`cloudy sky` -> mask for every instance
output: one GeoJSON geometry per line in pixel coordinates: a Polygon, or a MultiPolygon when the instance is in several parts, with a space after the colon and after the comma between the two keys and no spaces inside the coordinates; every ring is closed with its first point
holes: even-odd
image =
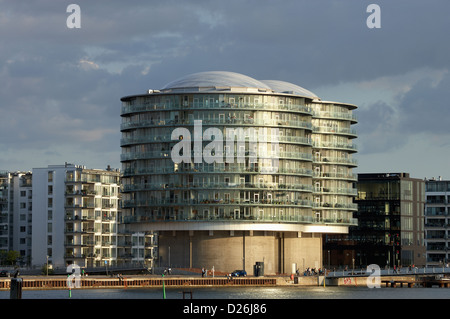
{"type": "Polygon", "coordinates": [[[84,165],[90,168],[120,167],[120,97],[162,87],[169,82],[190,73],[215,70],[239,72],[257,79],[271,79],[289,81],[312,91],[323,99],[356,104],[358,140],[358,172],[407,172],[418,178],[441,176],[450,180],[450,1],[446,0],[301,0],[271,1],[267,0],[103,1],[58,1],[50,0],[26,1],[0,0],[0,170],[24,170],[67,162],[84,165]],[[366,21],[371,13],[365,12],[372,2],[381,7],[381,28],[368,28],[366,21]],[[81,10],[81,28],[67,28],[67,18],[72,14],[65,11],[71,3],[78,4],[81,10]]]}

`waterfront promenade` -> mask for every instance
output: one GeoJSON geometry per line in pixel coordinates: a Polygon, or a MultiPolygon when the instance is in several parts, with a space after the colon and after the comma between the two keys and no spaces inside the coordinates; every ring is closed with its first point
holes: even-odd
{"type": "MultiPolygon", "coordinates": [[[[129,276],[115,276],[111,277],[107,276],[93,276],[81,277],[79,283],[79,288],[85,289],[94,288],[141,288],[162,287],[163,285],[167,287],[202,287],[213,286],[217,287],[224,286],[274,286],[286,283],[289,277],[246,277],[238,278],[216,277],[207,277],[203,278],[187,276],[170,276],[142,275],[131,275],[129,276]]],[[[24,290],[31,289],[68,289],[67,276],[22,276],[22,287],[24,290]]],[[[10,290],[11,278],[0,278],[0,290],[10,290]]],[[[311,277],[310,279],[317,281],[316,278],[311,277]]]]}
{"type": "MultiPolygon", "coordinates": [[[[98,288],[128,288],[177,287],[185,288],[194,287],[209,287],[282,286],[343,286],[356,287],[367,286],[368,278],[375,276],[363,269],[344,271],[327,271],[327,275],[300,276],[288,275],[232,277],[232,278],[222,275],[202,277],[196,274],[184,275],[137,275],[133,274],[127,275],[92,275],[79,277],[79,288],[83,289],[98,288]]],[[[388,287],[409,287],[420,286],[424,287],[434,285],[441,287],[450,287],[450,268],[443,267],[441,268],[405,268],[394,271],[390,269],[382,269],[377,274],[382,285],[388,287]]],[[[67,275],[56,275],[52,276],[38,275],[25,275],[20,277],[22,281],[22,289],[27,290],[68,289],[67,275]]],[[[11,278],[5,277],[0,277],[0,290],[9,290],[11,286],[11,278]]]]}
{"type": "MultiPolygon", "coordinates": [[[[395,269],[391,268],[387,268],[379,269],[380,273],[378,274],[381,276],[387,276],[410,275],[436,275],[441,274],[450,276],[450,267],[441,267],[403,267],[395,269]]],[[[354,268],[356,269],[346,270],[341,269],[337,270],[331,270],[327,271],[327,277],[340,277],[359,276],[363,275],[364,277],[368,275],[367,269],[358,269],[354,268]]]]}

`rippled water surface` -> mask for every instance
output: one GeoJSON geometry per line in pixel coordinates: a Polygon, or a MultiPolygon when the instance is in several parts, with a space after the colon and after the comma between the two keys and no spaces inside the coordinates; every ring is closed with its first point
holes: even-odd
{"type": "MultiPolygon", "coordinates": [[[[211,287],[187,289],[179,288],[165,288],[166,299],[183,299],[183,291],[187,292],[191,291],[193,299],[450,299],[450,288],[440,288],[436,287],[430,288],[390,288],[342,287],[331,286],[327,287],[223,287],[211,288],[211,287]]],[[[73,289],[69,294],[69,290],[38,290],[34,291],[26,290],[22,291],[22,299],[163,299],[163,288],[137,288],[129,289],[73,289]]],[[[0,291],[0,299],[9,299],[10,295],[9,291],[0,291]]]]}

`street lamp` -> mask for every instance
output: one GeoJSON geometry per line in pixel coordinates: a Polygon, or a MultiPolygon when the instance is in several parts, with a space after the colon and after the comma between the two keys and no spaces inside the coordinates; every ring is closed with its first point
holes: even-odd
{"type": "Polygon", "coordinates": [[[330,269],[330,250],[328,250],[328,269],[330,269]]]}

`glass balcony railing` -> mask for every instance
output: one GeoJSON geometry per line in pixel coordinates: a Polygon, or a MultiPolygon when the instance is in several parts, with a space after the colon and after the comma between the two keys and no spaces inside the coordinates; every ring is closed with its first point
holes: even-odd
{"type": "Polygon", "coordinates": [[[314,186],[313,193],[318,194],[335,194],[352,195],[356,196],[357,194],[357,189],[352,188],[348,188],[328,187],[321,187],[319,188],[314,186]]]}
{"type": "Polygon", "coordinates": [[[288,184],[268,183],[222,183],[217,182],[213,183],[186,183],[182,184],[164,183],[130,184],[123,184],[123,192],[149,190],[154,190],[199,189],[219,189],[230,190],[234,189],[241,190],[279,190],[283,192],[288,191],[300,191],[313,192],[313,188],[312,185],[302,184],[294,184],[286,185],[288,184]]]}
{"type": "Polygon", "coordinates": [[[184,106],[164,103],[146,103],[131,105],[123,104],[121,112],[122,115],[128,114],[136,112],[155,111],[189,110],[209,110],[207,109],[215,110],[219,109],[224,110],[241,110],[246,111],[250,110],[269,111],[281,111],[296,112],[311,115],[312,113],[311,107],[303,104],[285,104],[263,103],[242,103],[238,104],[228,103],[203,103],[200,102],[196,103],[191,103],[184,106]]]}
{"type": "Polygon", "coordinates": [[[331,119],[348,120],[354,122],[352,123],[357,123],[357,118],[355,114],[347,112],[342,112],[322,111],[313,111],[313,117],[316,118],[324,118],[331,119]]]}
{"type": "Polygon", "coordinates": [[[357,165],[357,161],[356,159],[340,157],[334,157],[324,156],[320,157],[314,156],[313,161],[314,163],[333,164],[344,164],[352,166],[356,166],[357,165]]]}
{"type": "Polygon", "coordinates": [[[323,209],[327,209],[346,210],[350,210],[355,211],[358,209],[358,205],[354,203],[341,203],[321,202],[313,202],[313,208],[323,209]]]}
{"type": "Polygon", "coordinates": [[[312,202],[309,200],[290,200],[262,199],[257,201],[248,199],[204,199],[200,200],[192,199],[168,199],[164,198],[164,199],[131,200],[125,200],[122,202],[123,208],[140,207],[146,207],[175,206],[183,206],[190,205],[197,206],[222,205],[237,206],[235,205],[244,206],[271,206],[279,208],[282,207],[312,207],[312,202]]]}
{"type": "Polygon", "coordinates": [[[327,172],[316,172],[316,170],[313,174],[313,178],[318,179],[340,179],[356,181],[357,179],[357,174],[351,173],[347,173],[327,172]]]}
{"type": "Polygon", "coordinates": [[[135,216],[127,216],[123,217],[123,223],[159,222],[245,222],[249,222],[253,223],[257,222],[262,223],[288,223],[322,225],[357,226],[358,222],[356,218],[319,218],[306,213],[278,214],[274,215],[269,213],[258,212],[245,214],[241,212],[221,213],[205,213],[185,213],[168,215],[152,216],[143,216],[139,215],[135,216]]]}
{"type": "MultiPolygon", "coordinates": [[[[175,142],[175,140],[172,140],[170,136],[158,135],[150,135],[146,136],[142,136],[127,138],[122,138],[120,142],[122,146],[131,145],[133,144],[152,143],[152,142],[160,144],[161,143],[168,143],[175,142]]],[[[278,136],[278,143],[299,144],[311,146],[312,142],[310,138],[306,137],[296,136],[278,136]]],[[[245,138],[245,142],[258,142],[258,140],[251,140],[247,135],[245,138]]],[[[226,136],[224,136],[224,140],[226,140],[226,136]]],[[[270,141],[267,142],[270,143],[270,141]]]]}
{"type": "MultiPolygon", "coordinates": [[[[204,166],[202,167],[185,167],[181,166],[177,168],[173,166],[158,167],[136,168],[137,169],[130,168],[123,170],[123,177],[137,175],[171,174],[175,173],[202,174],[219,173],[242,174],[258,174],[262,172],[259,168],[251,167],[234,167],[230,166],[226,168],[221,169],[216,167],[212,167],[214,168],[204,166]]],[[[292,175],[301,176],[311,177],[313,173],[311,169],[303,168],[284,168],[280,167],[275,174],[288,174],[292,175]]]]}
{"type": "MultiPolygon", "coordinates": [[[[156,159],[171,158],[171,151],[151,151],[147,152],[137,152],[121,153],[121,161],[135,160],[140,159],[156,159]]],[[[271,159],[275,158],[280,159],[290,159],[299,160],[312,161],[312,156],[310,153],[298,152],[285,152],[281,152],[273,153],[267,153],[257,152],[256,156],[260,159],[271,159]]],[[[248,157],[250,155],[246,152],[244,157],[248,157]]],[[[236,152],[233,157],[237,158],[238,154],[236,152]]],[[[224,150],[223,155],[225,159],[226,153],[224,150]]],[[[192,154],[195,156],[195,153],[192,154]]]]}
{"type": "Polygon", "coordinates": [[[320,141],[322,142],[313,141],[311,145],[315,148],[322,148],[339,149],[343,149],[355,152],[357,151],[357,146],[351,143],[330,142],[328,142],[320,141]]]}
{"type": "Polygon", "coordinates": [[[264,119],[255,119],[251,120],[245,119],[196,119],[192,120],[184,120],[183,122],[167,120],[151,121],[146,120],[125,122],[121,123],[121,130],[149,127],[168,126],[194,126],[194,120],[201,120],[204,126],[218,125],[235,126],[265,127],[269,126],[280,127],[287,127],[311,130],[312,128],[312,124],[306,121],[290,120],[264,119]]]}
{"type": "Polygon", "coordinates": [[[347,128],[332,127],[322,126],[313,126],[313,133],[326,133],[341,134],[345,135],[356,136],[357,134],[355,129],[347,128]]]}

